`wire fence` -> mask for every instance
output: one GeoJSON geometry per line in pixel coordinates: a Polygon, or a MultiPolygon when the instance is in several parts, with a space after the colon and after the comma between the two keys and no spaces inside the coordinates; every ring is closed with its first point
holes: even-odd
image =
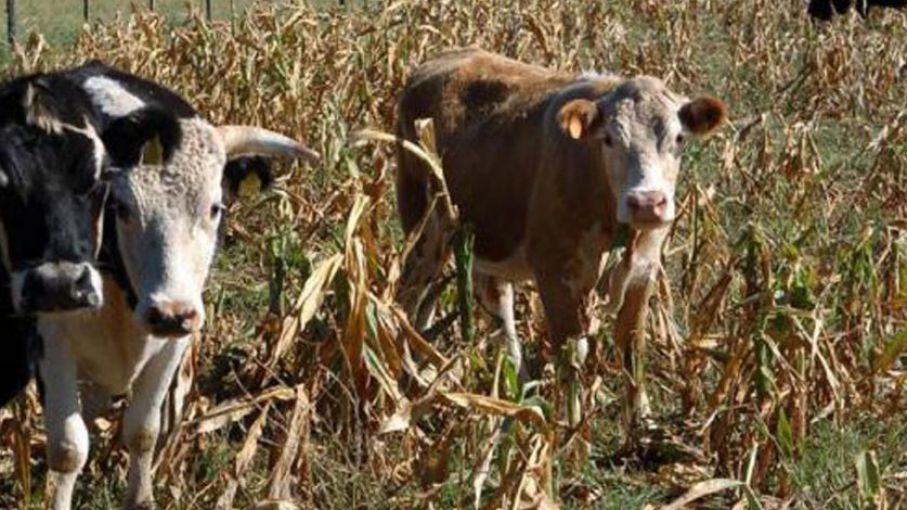
{"type": "MultiPolygon", "coordinates": [[[[6,28],[7,42],[12,46],[18,39],[22,20],[18,17],[22,14],[19,8],[23,0],[5,0],[7,21],[6,28]]],[[[82,17],[85,22],[89,22],[96,15],[95,8],[97,4],[92,0],[81,0],[82,6],[82,17]]],[[[135,0],[135,5],[145,7],[153,12],[158,9],[157,0],[135,0]]],[[[216,0],[203,0],[204,11],[207,18],[212,19],[214,15],[214,8],[213,4],[216,0]]],[[[235,17],[237,8],[236,4],[236,0],[229,0],[229,12],[231,17],[235,17]]]]}

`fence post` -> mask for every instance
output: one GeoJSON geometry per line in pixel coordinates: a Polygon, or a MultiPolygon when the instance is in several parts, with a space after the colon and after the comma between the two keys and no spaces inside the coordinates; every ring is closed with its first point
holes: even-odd
{"type": "Polygon", "coordinates": [[[152,11],[156,10],[155,9],[155,0],[150,0],[148,1],[149,9],[152,11]]]}
{"type": "Polygon", "coordinates": [[[211,0],[205,0],[206,12],[206,17],[209,22],[212,18],[212,4],[211,0]]]}
{"type": "Polygon", "coordinates": [[[83,0],[83,17],[85,22],[89,22],[90,18],[90,0],[83,0]]]}
{"type": "Polygon", "coordinates": [[[16,0],[6,0],[7,16],[7,31],[8,41],[11,47],[14,45],[17,37],[17,23],[16,4],[16,0]]]}

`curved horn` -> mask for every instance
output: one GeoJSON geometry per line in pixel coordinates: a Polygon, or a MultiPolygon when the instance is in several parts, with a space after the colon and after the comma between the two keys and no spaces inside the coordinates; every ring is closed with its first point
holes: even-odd
{"type": "Polygon", "coordinates": [[[278,133],[257,127],[234,125],[217,126],[218,132],[222,140],[227,155],[244,154],[277,155],[314,161],[318,160],[320,156],[317,152],[312,150],[296,141],[278,133]]]}

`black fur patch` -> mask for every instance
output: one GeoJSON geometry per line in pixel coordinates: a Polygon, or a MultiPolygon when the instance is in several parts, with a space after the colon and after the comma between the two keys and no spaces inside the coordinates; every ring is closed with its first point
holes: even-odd
{"type": "Polygon", "coordinates": [[[268,189],[273,182],[273,176],[269,160],[262,156],[244,156],[229,161],[225,167],[224,172],[224,186],[231,198],[238,195],[241,184],[252,174],[256,174],[260,181],[262,190],[268,189]]]}
{"type": "Polygon", "coordinates": [[[123,168],[134,167],[140,163],[143,146],[154,137],[159,137],[163,148],[164,162],[168,162],[180,145],[182,137],[181,129],[177,118],[167,112],[154,108],[144,108],[126,116],[110,121],[102,136],[103,141],[113,166],[123,168]]]}

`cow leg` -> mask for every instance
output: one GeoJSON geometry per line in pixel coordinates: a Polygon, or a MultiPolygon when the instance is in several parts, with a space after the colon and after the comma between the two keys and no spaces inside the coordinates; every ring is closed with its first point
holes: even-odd
{"type": "Polygon", "coordinates": [[[447,238],[451,226],[437,212],[433,212],[426,221],[419,237],[405,259],[398,300],[413,325],[420,333],[426,331],[430,326],[433,319],[439,292],[434,291],[432,283],[438,280],[448,256],[447,238]]]}
{"type": "Polygon", "coordinates": [[[528,375],[522,361],[522,347],[517,333],[514,312],[514,291],[512,283],[478,272],[474,272],[474,288],[484,309],[499,322],[512,364],[519,375],[520,381],[524,382],[528,380],[528,375]]]}
{"type": "Polygon", "coordinates": [[[47,436],[47,462],[49,466],[47,499],[52,510],[70,510],[75,482],[87,459],[89,447],[88,431],[81,415],[78,390],[77,371],[77,364],[67,340],[53,335],[45,335],[45,355],[40,363],[40,368],[45,380],[44,410],[47,436]]]}
{"type": "Polygon", "coordinates": [[[588,340],[585,334],[588,328],[587,308],[584,303],[587,293],[569,285],[564,276],[569,273],[562,268],[553,268],[549,270],[536,271],[536,279],[543,304],[553,343],[558,351],[556,365],[559,381],[568,387],[568,392],[566,405],[568,422],[571,427],[579,426],[582,416],[579,371],[589,351],[588,340]]]}
{"type": "Polygon", "coordinates": [[[655,272],[650,275],[632,280],[626,289],[623,304],[618,314],[615,326],[615,339],[621,361],[629,406],[625,407],[624,420],[628,434],[632,435],[641,420],[649,418],[651,414],[649,402],[646,391],[644,362],[645,356],[645,330],[648,311],[648,302],[652,295],[654,288],[653,283],[655,272]]]}
{"type": "Polygon", "coordinates": [[[624,281],[618,283],[618,288],[622,290],[623,296],[614,327],[614,337],[623,369],[628,405],[624,410],[624,424],[630,440],[634,441],[633,435],[639,432],[639,424],[652,416],[645,381],[645,332],[649,301],[653,294],[660,266],[660,251],[666,232],[662,231],[652,231],[637,235],[621,263],[626,269],[621,273],[624,281]]]}
{"type": "Polygon", "coordinates": [[[125,413],[123,425],[123,437],[130,455],[126,508],[131,510],[138,509],[146,510],[154,508],[152,481],[152,465],[154,449],[160,431],[162,406],[175,373],[192,338],[186,337],[178,340],[150,340],[166,342],[162,349],[150,359],[134,383],[132,400],[125,413]]]}

